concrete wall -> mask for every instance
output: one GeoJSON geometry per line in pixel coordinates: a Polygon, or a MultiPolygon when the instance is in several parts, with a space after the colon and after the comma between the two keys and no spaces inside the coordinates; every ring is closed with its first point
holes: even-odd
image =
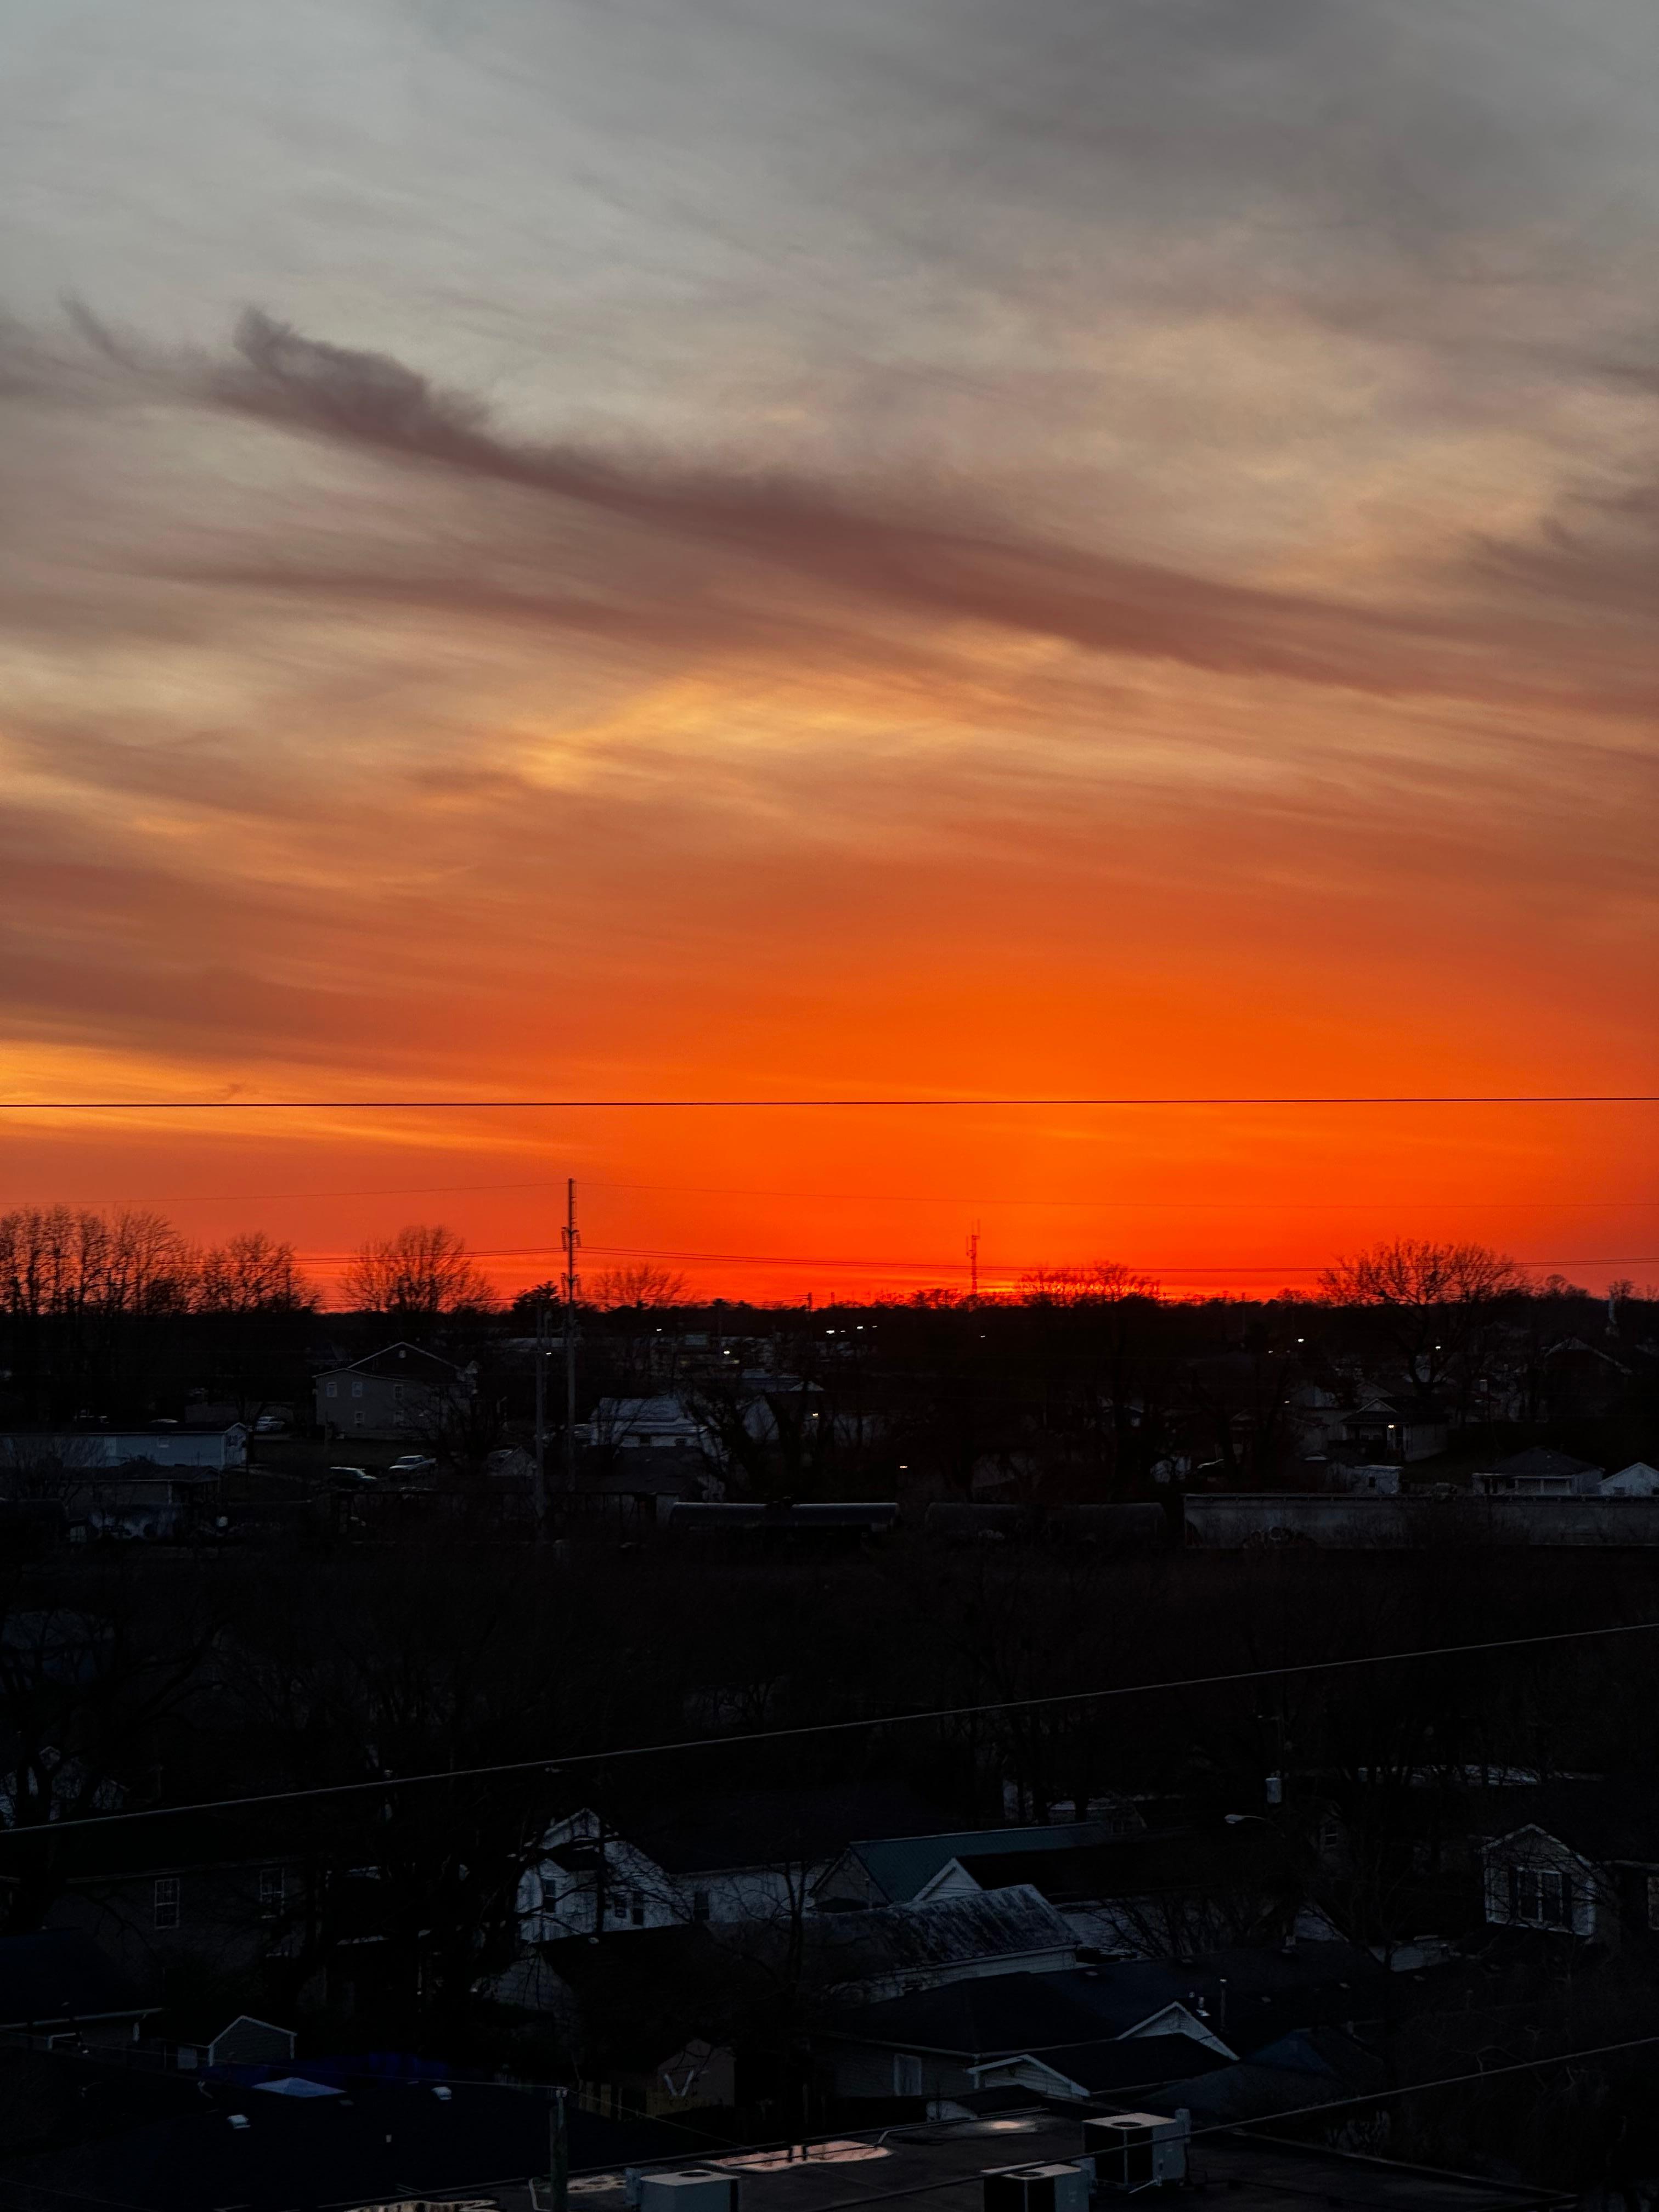
{"type": "Polygon", "coordinates": [[[1659,1547],[1659,1498],[1584,1499],[1435,1498],[1261,1493],[1188,1496],[1184,1502],[1186,1543],[1213,1550],[1274,1549],[1285,1545],[1383,1550],[1419,1549],[1437,1546],[1659,1547]]]}

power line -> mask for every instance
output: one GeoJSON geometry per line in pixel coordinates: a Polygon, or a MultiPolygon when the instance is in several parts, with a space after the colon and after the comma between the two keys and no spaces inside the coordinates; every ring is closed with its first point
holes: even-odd
{"type": "Polygon", "coordinates": [[[303,1110],[495,1111],[865,1109],[1234,1109],[1255,1107],[1422,1107],[1659,1104],[1659,1093],[1632,1094],[1192,1095],[887,1097],[617,1097],[451,1099],[386,1098],[261,1100],[241,1098],[149,1100],[0,1100],[0,1112],[274,1112],[303,1110]]]}
{"type": "MultiPolygon", "coordinates": [[[[732,1252],[678,1248],[632,1247],[586,1243],[584,1249],[601,1257],[742,1265],[883,1269],[936,1274],[969,1272],[970,1260],[906,1259],[896,1255],[872,1256],[732,1252]]],[[[1328,1262],[1204,1263],[1148,1261],[1142,1264],[1156,1273],[1224,1275],[1322,1273],[1328,1262]]],[[[1627,1265],[1659,1265],[1659,1254],[1644,1255],[1583,1255],[1517,1258],[1513,1264],[1528,1268],[1627,1265]]],[[[545,1260],[562,1252],[562,1244],[519,1247],[469,1247],[470,1256],[481,1259],[545,1260]]],[[[1010,1260],[1000,1262],[997,1273],[1032,1273],[1064,1265],[1050,1260],[1010,1260]]],[[[357,1256],[355,1252],[311,1249],[298,1256],[317,1264],[343,1263],[357,1256]]]]}
{"type": "Polygon", "coordinates": [[[729,1735],[538,1757],[186,1803],[100,1814],[0,1831],[0,1843],[27,1836],[57,1838],[95,1827],[377,1793],[400,1789],[540,1771],[552,1777],[576,1768],[692,1752],[732,1749],[887,1727],[975,1717],[1002,1712],[1032,1711],[1147,1695],[1352,1670],[1376,1666],[1510,1650],[1652,1632],[1659,1627],[1657,1620],[1462,1644],[1298,1662],[945,1708],[922,1709],[729,1735]]]}
{"type": "MultiPolygon", "coordinates": [[[[1030,1211],[1176,1212],[1194,1212],[1260,1211],[1259,1200],[1147,1200],[1116,1196],[1093,1198],[917,1193],[872,1194],[622,1182],[584,1176],[588,1188],[688,1196],[739,1197],[804,1203],[927,1206],[952,1210],[966,1206],[994,1206],[1030,1211]]],[[[243,1193],[168,1191],[95,1196],[69,1194],[60,1202],[80,1205],[247,1204],[454,1194],[509,1194],[562,1188],[562,1177],[501,1182],[471,1182],[243,1193]]],[[[1275,1213],[1355,1212],[1421,1207],[1504,1211],[1588,1210],[1624,1211],[1659,1207],[1659,1196],[1609,1199],[1438,1196],[1417,1194],[1405,1199],[1388,1196],[1273,1202],[1275,1213]]]]}

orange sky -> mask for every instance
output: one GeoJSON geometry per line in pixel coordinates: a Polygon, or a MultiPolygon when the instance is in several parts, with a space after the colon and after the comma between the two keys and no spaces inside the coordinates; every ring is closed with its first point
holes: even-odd
{"type": "MultiPolygon", "coordinates": [[[[483,0],[461,18],[369,0],[261,10],[246,0],[90,0],[74,21],[15,0],[15,64],[0,96],[0,189],[19,217],[7,250],[0,590],[0,1097],[887,1096],[1659,1091],[1653,933],[1656,401],[1643,241],[1659,190],[1647,109],[1659,24],[1626,0],[1303,8],[1263,0],[1244,28],[1206,7],[756,2],[752,9],[483,0]]],[[[1477,1237],[1585,1282],[1659,1279],[1654,1109],[1537,1109],[92,1117],[7,1116],[0,1199],[153,1202],[203,1238],[258,1222],[325,1259],[408,1219],[444,1219],[485,1250],[504,1289],[544,1273],[563,1176],[580,1178],[589,1272],[624,1254],[669,1254],[700,1291],[815,1297],[960,1279],[974,1224],[991,1283],[1033,1264],[1121,1259],[1182,1290],[1306,1284],[1337,1253],[1391,1233],[1477,1237]]]]}

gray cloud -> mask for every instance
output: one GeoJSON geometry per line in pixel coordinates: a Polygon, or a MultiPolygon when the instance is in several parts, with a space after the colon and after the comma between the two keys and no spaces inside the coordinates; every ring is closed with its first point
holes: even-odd
{"type": "MultiPolygon", "coordinates": [[[[782,472],[750,472],[524,440],[499,430],[481,399],[442,386],[390,356],[315,340],[255,309],[244,314],[228,356],[167,356],[115,336],[82,308],[78,321],[106,367],[171,399],[355,451],[424,483],[507,488],[565,519],[566,537],[550,541],[520,513],[493,543],[450,547],[433,566],[369,545],[330,567],[301,556],[258,563],[218,559],[193,579],[292,596],[419,607],[617,641],[648,636],[663,649],[761,649],[791,643],[878,663],[942,664],[939,633],[963,622],[1062,641],[1093,653],[1170,659],[1211,672],[1280,677],[1379,692],[1547,696],[1642,707],[1653,698],[1652,674],[1585,637],[1583,620],[1599,573],[1626,556],[1615,546],[1577,546],[1559,528],[1523,546],[1470,546],[1447,568],[1448,606],[1435,613],[1266,589],[1018,531],[957,488],[923,477],[881,500],[782,472]],[[1508,581],[1526,587],[1523,625],[1499,592],[1480,601],[1470,587],[1508,581]],[[872,611],[915,631],[883,639],[869,625],[872,611]]],[[[1642,591],[1628,580],[1607,601],[1639,606],[1642,591]]]]}

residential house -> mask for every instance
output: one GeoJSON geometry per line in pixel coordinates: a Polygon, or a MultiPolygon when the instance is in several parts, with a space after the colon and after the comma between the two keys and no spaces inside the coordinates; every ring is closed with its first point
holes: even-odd
{"type": "Polygon", "coordinates": [[[578,1431],[583,1450],[578,1471],[578,1495],[585,1510],[635,1522],[665,1522],[676,1501],[722,1498],[725,1486],[719,1470],[724,1461],[715,1432],[676,1395],[662,1394],[639,1397],[609,1397],[599,1400],[592,1419],[578,1431]]]}
{"type": "Polygon", "coordinates": [[[709,1793],[657,1808],[632,1832],[652,1858],[672,1874],[691,1923],[720,1925],[799,1915],[816,1909],[815,1889],[852,1837],[876,1828],[897,1837],[933,1828],[938,1811],[915,1790],[897,1784],[856,1784],[709,1793]]]}
{"type": "MultiPolygon", "coordinates": [[[[819,1911],[836,1911],[925,1901],[964,1857],[985,1861],[1017,1856],[1026,1862],[1042,1853],[1066,1852],[1102,1844],[1145,1826],[1138,1813],[1126,1802],[1107,1819],[1024,1826],[869,1838],[849,1844],[817,1883],[813,1899],[819,1911]]],[[[978,1882],[957,1885],[958,1888],[992,1887],[978,1882]]],[[[1013,1880],[1030,1880],[1029,1869],[1013,1880]]]]}
{"type": "MultiPolygon", "coordinates": [[[[1378,2054],[1337,2028],[1298,2029],[1235,2066],[1212,2068],[1163,2086],[1159,2100],[1166,2108],[1188,2111],[1195,2126],[1208,2129],[1368,2096],[1385,2087],[1385,2068],[1378,2054]]],[[[1279,2198],[1279,2204],[1296,2203],[1294,2196],[1279,2198]]]]}
{"type": "Polygon", "coordinates": [[[587,2111],[619,2120],[635,2117],[665,2118],[708,2107],[732,2107],[736,2101],[736,2055],[731,2045],[695,2036],[665,2052],[659,2045],[641,2036],[633,2048],[611,2052],[599,2067],[582,2075],[578,2101],[587,2111]]]}
{"type": "Polygon", "coordinates": [[[1604,1477],[1598,1486],[1597,1495],[1602,1498],[1620,1497],[1650,1498],[1659,1496],[1659,1469],[1646,1462],[1637,1461],[1626,1467],[1604,1477]]]}
{"type": "Polygon", "coordinates": [[[297,1948],[307,1916],[314,1905],[303,1869],[273,1844],[265,1855],[226,1861],[222,1838],[200,1822],[166,1822],[154,1836],[144,1827],[81,1839],[68,1880],[47,1913],[49,1927],[91,1942],[143,1986],[158,1986],[169,1968],[234,1972],[297,1948]]]}
{"type": "Polygon", "coordinates": [[[1082,2074],[1100,2072],[1104,2046],[1130,2039],[1154,2039],[1158,2048],[1138,2086],[1191,2072],[1194,2045],[1228,2063],[1238,2056],[1211,2027],[1195,1993],[1170,1969],[1157,1966],[1120,1971],[1018,1972],[959,1981],[840,2014],[816,2045],[821,2087],[837,2100],[924,2097],[931,2101],[958,2099],[992,2087],[1044,2087],[1038,2072],[1083,2088],[1082,2074]],[[1171,2038],[1187,2046],[1170,2057],[1171,2038]]]}
{"type": "MultiPolygon", "coordinates": [[[[1064,1917],[1030,1885],[1014,1885],[990,1893],[953,1896],[855,1913],[820,1913],[805,1920],[799,1930],[807,1979],[818,1990],[849,2002],[874,2002],[920,1990],[1016,1972],[1043,1976],[1072,1969],[1079,1954],[1076,1937],[1064,1917]]],[[[771,1948],[781,1956],[789,1931],[773,1929],[771,1948]]]]}
{"type": "Polygon", "coordinates": [[[762,1923],[793,1924],[822,1910],[821,1886],[846,1850],[848,1836],[873,1820],[896,1830],[925,1828],[933,1809],[915,1793],[899,1785],[831,1785],[816,1789],[743,1791],[695,1797],[655,1809],[623,1832],[586,1807],[549,1826],[540,1857],[521,1879],[519,1897],[521,1935],[528,1944],[544,1944],[572,1936],[684,1926],[736,1927],[762,1923]]]}
{"type": "Polygon", "coordinates": [[[1446,1411],[1431,1399],[1404,1394],[1371,1399],[1344,1417],[1343,1431],[1346,1443],[1359,1452],[1369,1463],[1409,1464],[1437,1455],[1446,1449],[1449,1431],[1446,1411]]]}
{"type": "Polygon", "coordinates": [[[1491,1469],[1475,1471],[1472,1485],[1477,1494],[1492,1497],[1538,1498],[1591,1497],[1598,1493],[1605,1469],[1554,1449],[1533,1446],[1505,1458],[1491,1469]]]}
{"type": "Polygon", "coordinates": [[[918,1902],[1030,1884],[1062,1914],[1077,1940],[1107,1959],[1194,1954],[1224,1942],[1329,1936],[1334,1932],[1307,1899],[1305,1868],[1281,1835],[1261,1822],[1147,1831],[1070,1845],[1052,1839],[1030,1853],[1002,1847],[983,1856],[970,1847],[957,1853],[918,1893],[918,1902]]]}
{"type": "Polygon", "coordinates": [[[604,1397],[599,1401],[592,1420],[578,1428],[579,1441],[589,1448],[630,1453],[643,1450],[673,1450],[702,1454],[712,1465],[720,1458],[716,1432],[676,1395],[660,1394],[640,1397],[604,1397]]]}
{"type": "Polygon", "coordinates": [[[349,1364],[320,1372],[313,1379],[315,1420],[330,1440],[398,1441],[428,1428],[443,1402],[472,1395],[477,1374],[411,1343],[397,1342],[349,1364]]]}
{"type": "Polygon", "coordinates": [[[1553,1784],[1507,1794],[1501,1832],[1489,1834],[1481,1847],[1485,1921],[1490,1927],[1545,1931],[1612,1946],[1659,1932],[1659,1800],[1648,1784],[1613,1782],[1553,1784]]]}
{"type": "Polygon", "coordinates": [[[573,1936],[595,1936],[629,1929],[661,1929],[685,1924],[690,1917],[681,1887],[665,1867],[603,1820],[592,1808],[584,1808],[551,1824],[544,1834],[539,1858],[520,1877],[516,1898],[521,1942],[535,1947],[573,1936]]]}
{"type": "Polygon", "coordinates": [[[843,2011],[833,2019],[823,2043],[827,2078],[842,2098],[916,2096],[954,2100],[1000,2087],[1075,2099],[1121,2094],[1244,2060],[1276,2066],[1296,2063],[1286,2052],[1291,2039],[1365,2033],[1387,2014],[1393,1992],[1389,1973],[1367,1951],[1342,1942],[1313,1942],[1291,1948],[1235,1947],[1188,1960],[1103,1963],[1044,1975],[1010,1974],[951,1984],[900,2001],[843,2011]]]}

